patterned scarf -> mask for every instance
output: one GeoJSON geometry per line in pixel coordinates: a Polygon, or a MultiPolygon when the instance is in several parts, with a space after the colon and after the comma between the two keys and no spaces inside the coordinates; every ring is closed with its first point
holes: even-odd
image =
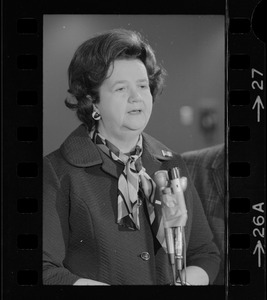
{"type": "Polygon", "coordinates": [[[141,194],[145,198],[151,226],[154,233],[162,246],[166,251],[166,245],[165,240],[163,223],[161,209],[161,203],[155,199],[156,184],[146,172],[145,168],[142,165],[141,157],[143,150],[143,139],[141,134],[135,148],[129,155],[123,153],[114,145],[102,136],[100,134],[96,129],[90,135],[94,143],[106,154],[112,159],[124,165],[123,171],[118,180],[118,210],[117,223],[130,229],[135,230],[140,230],[139,210],[141,194]]]}

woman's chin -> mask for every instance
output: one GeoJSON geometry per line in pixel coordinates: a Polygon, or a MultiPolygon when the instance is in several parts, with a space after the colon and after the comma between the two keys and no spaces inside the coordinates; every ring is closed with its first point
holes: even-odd
{"type": "Polygon", "coordinates": [[[148,122],[146,118],[138,116],[135,118],[130,118],[124,123],[125,127],[132,131],[137,131],[142,132],[145,128],[148,122]]]}
{"type": "Polygon", "coordinates": [[[145,122],[143,123],[139,123],[133,124],[135,123],[128,124],[124,127],[129,131],[137,134],[140,134],[145,128],[147,123],[145,122]]]}

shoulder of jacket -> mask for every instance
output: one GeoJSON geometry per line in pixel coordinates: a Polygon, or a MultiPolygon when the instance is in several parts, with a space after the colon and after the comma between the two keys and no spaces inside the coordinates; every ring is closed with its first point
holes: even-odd
{"type": "Polygon", "coordinates": [[[143,133],[144,141],[144,148],[148,151],[154,156],[158,159],[163,160],[168,160],[172,159],[176,156],[178,156],[179,155],[161,142],[147,133],[143,133]]]}
{"type": "Polygon", "coordinates": [[[208,167],[215,168],[220,167],[218,166],[223,166],[224,158],[224,148],[225,150],[224,144],[219,144],[217,145],[200,149],[196,150],[188,151],[181,154],[182,157],[186,164],[197,164],[208,167]]]}

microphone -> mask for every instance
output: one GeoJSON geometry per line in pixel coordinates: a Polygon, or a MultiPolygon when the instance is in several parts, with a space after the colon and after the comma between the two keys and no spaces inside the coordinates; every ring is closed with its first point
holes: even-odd
{"type": "Polygon", "coordinates": [[[168,172],[165,170],[159,170],[161,171],[157,171],[154,175],[154,180],[159,190],[160,202],[161,200],[162,208],[163,221],[164,227],[164,231],[166,243],[167,250],[172,268],[173,274],[174,279],[173,277],[174,284],[176,281],[175,258],[174,239],[173,233],[173,229],[169,226],[167,224],[167,220],[166,209],[164,210],[163,208],[164,202],[166,206],[167,205],[171,202],[169,198],[170,196],[171,198],[171,190],[168,186],[167,188],[168,182],[168,172]]]}
{"type": "Polygon", "coordinates": [[[156,184],[159,189],[160,198],[162,205],[162,212],[166,243],[167,249],[167,253],[169,254],[170,262],[172,266],[174,278],[174,283],[176,283],[177,276],[176,275],[176,266],[180,278],[180,273],[183,267],[183,253],[184,247],[183,243],[184,235],[184,226],[186,225],[187,217],[187,213],[183,191],[182,185],[179,172],[179,170],[176,166],[168,171],[164,170],[157,171],[154,175],[154,180],[156,184]],[[177,263],[177,266],[174,264],[177,263]]]}
{"type": "Polygon", "coordinates": [[[181,181],[179,170],[176,166],[175,168],[173,168],[168,171],[170,186],[175,197],[176,201],[176,223],[174,227],[174,236],[175,252],[175,256],[177,259],[177,267],[178,271],[181,271],[183,267],[183,251],[184,247],[183,243],[184,231],[184,226],[186,225],[187,217],[187,211],[185,203],[184,195],[182,186],[181,181]]]}

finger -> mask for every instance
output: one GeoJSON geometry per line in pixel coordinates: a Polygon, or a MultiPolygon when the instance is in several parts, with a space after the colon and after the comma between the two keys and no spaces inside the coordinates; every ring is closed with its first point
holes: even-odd
{"type": "Polygon", "coordinates": [[[182,191],[185,191],[187,187],[187,184],[188,182],[186,177],[181,177],[180,180],[182,189],[184,190],[182,191]]]}
{"type": "Polygon", "coordinates": [[[168,183],[167,179],[168,174],[166,170],[159,170],[161,171],[157,171],[154,175],[154,180],[157,186],[161,188],[164,187],[166,187],[168,183]]]}

